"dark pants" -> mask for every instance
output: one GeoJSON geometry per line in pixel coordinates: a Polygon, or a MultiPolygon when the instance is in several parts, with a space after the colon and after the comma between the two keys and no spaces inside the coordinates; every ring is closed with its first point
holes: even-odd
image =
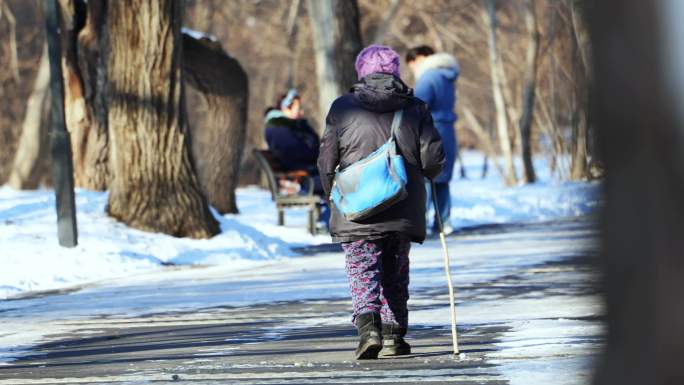
{"type": "MultiPolygon", "coordinates": [[[[446,226],[450,224],[451,198],[450,200],[449,182],[445,183],[436,183],[434,184],[437,197],[437,202],[438,208],[435,209],[435,215],[433,220],[432,229],[434,233],[439,232],[437,217],[438,213],[440,215],[443,225],[446,226]]],[[[431,188],[431,184],[427,182],[426,187],[428,203],[426,204],[428,209],[433,203],[431,188]]]]}
{"type": "Polygon", "coordinates": [[[341,244],[346,256],[346,269],[352,297],[353,311],[352,321],[355,325],[357,315],[369,312],[377,312],[381,314],[383,323],[391,323],[406,328],[408,324],[408,315],[407,302],[409,298],[409,262],[410,240],[406,235],[394,234],[384,238],[375,240],[362,240],[341,244]]]}

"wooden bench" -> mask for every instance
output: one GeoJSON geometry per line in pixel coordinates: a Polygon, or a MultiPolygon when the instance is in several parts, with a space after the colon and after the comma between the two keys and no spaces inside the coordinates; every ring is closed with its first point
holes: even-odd
{"type": "Polygon", "coordinates": [[[269,189],[272,195],[272,199],[275,203],[278,211],[278,225],[283,227],[285,220],[284,210],[288,208],[299,207],[308,207],[308,231],[312,234],[316,234],[316,223],[320,214],[320,209],[321,197],[317,195],[313,194],[314,184],[314,180],[305,170],[287,171],[283,171],[280,166],[271,153],[267,150],[254,149],[253,154],[267,180],[269,189]],[[308,186],[307,194],[282,192],[281,181],[295,181],[308,186]]]}

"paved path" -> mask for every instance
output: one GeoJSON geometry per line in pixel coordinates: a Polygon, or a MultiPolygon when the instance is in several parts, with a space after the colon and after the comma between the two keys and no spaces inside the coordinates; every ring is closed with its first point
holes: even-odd
{"type": "MultiPolygon", "coordinates": [[[[456,359],[451,355],[450,327],[426,322],[413,326],[409,337],[415,354],[407,357],[369,361],[354,361],[352,355],[356,340],[356,333],[347,323],[350,304],[348,298],[320,298],[247,306],[212,306],[145,314],[101,314],[59,320],[57,316],[45,320],[44,329],[56,328],[46,338],[17,360],[0,366],[0,384],[176,384],[304,384],[335,383],[508,384],[510,380],[501,362],[532,362],[546,359],[547,352],[492,358],[492,354],[500,351],[505,336],[515,325],[509,322],[464,322],[459,325],[460,346],[464,355],[456,359]]],[[[542,263],[517,267],[500,276],[457,286],[459,307],[475,304],[480,308],[496,307],[502,302],[539,296],[567,296],[568,300],[597,295],[597,275],[593,265],[595,250],[586,246],[586,253],[574,253],[542,263]]],[[[535,226],[512,226],[473,230],[450,238],[450,243],[489,240],[494,243],[504,235],[528,240],[542,228],[547,237],[550,230],[566,242],[569,233],[578,242],[589,243],[594,236],[586,219],[535,226]]],[[[432,286],[424,282],[412,292],[411,311],[419,314],[445,308],[446,290],[440,281],[432,286]]],[[[73,294],[61,294],[43,298],[11,301],[0,309],[0,316],[18,317],[34,306],[56,306],[53,301],[69,301],[73,294]],[[25,307],[25,301],[35,301],[25,307]]],[[[602,344],[602,338],[592,335],[577,335],[573,343],[586,345],[579,351],[558,347],[558,360],[588,359],[594,356],[602,344]]],[[[157,283],[143,290],[111,290],[110,295],[129,296],[123,300],[141,301],[153,291],[166,290],[164,284],[157,283]]],[[[580,320],[592,324],[601,324],[600,315],[580,320]]],[[[89,300],[94,307],[109,300],[105,296],[89,300]]],[[[215,290],[203,294],[198,290],[197,296],[217,294],[215,290]]],[[[552,235],[543,242],[554,243],[552,235]]],[[[168,291],[170,302],[176,293],[168,291]]],[[[307,252],[326,251],[313,248],[307,252]]]]}

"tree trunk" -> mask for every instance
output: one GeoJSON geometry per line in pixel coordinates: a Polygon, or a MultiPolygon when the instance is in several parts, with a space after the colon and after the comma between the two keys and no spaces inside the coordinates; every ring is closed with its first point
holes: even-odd
{"type": "Polygon", "coordinates": [[[572,118],[572,148],[571,179],[576,180],[582,180],[587,179],[589,175],[588,160],[588,115],[588,77],[586,61],[583,43],[580,38],[577,10],[575,4],[571,4],[572,22],[572,44],[573,66],[573,74],[575,87],[574,94],[574,106],[572,118]]]}
{"type": "Polygon", "coordinates": [[[362,48],[361,35],[359,24],[359,12],[356,0],[308,0],[308,9],[313,35],[316,65],[320,117],[319,132],[323,131],[325,124],[325,117],[333,101],[346,92],[357,80],[354,63],[356,56],[362,48]]]}
{"type": "Polygon", "coordinates": [[[684,113],[681,107],[684,96],[684,49],[682,45],[684,5],[680,0],[655,1],[625,0],[621,1],[584,1],[590,14],[592,55],[594,63],[595,93],[592,97],[592,119],[599,135],[599,143],[607,171],[603,189],[605,193],[605,206],[602,210],[602,228],[603,248],[601,261],[604,272],[608,329],[607,345],[594,380],[594,384],[649,385],[684,384],[684,366],[680,363],[684,353],[684,302],[680,296],[684,289],[682,254],[684,246],[684,113]]]}
{"type": "Polygon", "coordinates": [[[522,99],[523,103],[521,116],[519,122],[519,127],[521,142],[522,156],[526,183],[535,183],[536,177],[532,159],[531,138],[531,128],[533,120],[533,114],[535,106],[536,77],[540,37],[537,28],[537,20],[535,7],[537,2],[533,0],[525,0],[524,18],[528,33],[528,45],[526,55],[526,65],[523,82],[524,86],[522,99]]]}
{"type": "Polygon", "coordinates": [[[48,167],[41,167],[46,161],[45,156],[49,154],[47,128],[44,117],[48,109],[50,70],[47,49],[43,50],[38,71],[34,83],[33,90],[28,100],[20,138],[8,184],[16,190],[37,188],[48,167]]]}
{"type": "MultiPolygon", "coordinates": [[[[558,112],[557,108],[558,104],[557,81],[558,74],[557,45],[557,26],[558,10],[552,7],[549,11],[547,33],[549,42],[547,50],[550,62],[547,75],[548,83],[548,90],[545,95],[540,95],[539,103],[542,115],[545,119],[545,124],[541,124],[541,128],[546,131],[547,136],[552,143],[553,150],[551,156],[551,171],[557,175],[559,179],[563,180],[568,179],[570,173],[567,167],[567,162],[563,161],[567,152],[565,142],[560,128],[558,122],[558,112]]],[[[543,91],[542,87],[539,91],[543,91]]]]}
{"type": "Polygon", "coordinates": [[[498,67],[499,59],[496,40],[496,29],[497,25],[496,12],[496,4],[495,0],[487,0],[486,7],[483,17],[487,25],[490,69],[493,97],[496,110],[496,116],[498,135],[506,172],[505,183],[510,186],[517,183],[517,177],[513,161],[513,153],[508,128],[509,124],[507,115],[507,111],[503,95],[502,86],[502,81],[498,67]]]}
{"type": "Polygon", "coordinates": [[[72,142],[74,147],[78,146],[79,158],[83,163],[75,165],[77,186],[94,190],[103,190],[107,189],[108,167],[108,141],[106,95],[106,64],[101,53],[101,48],[103,29],[105,22],[106,3],[102,0],[90,0],[87,4],[87,16],[84,27],[78,32],[77,41],[77,57],[83,90],[82,95],[87,113],[89,117],[89,124],[83,127],[83,132],[79,134],[80,143],[72,142]]]}
{"type": "Polygon", "coordinates": [[[188,92],[188,101],[196,106],[192,111],[199,112],[195,115],[190,114],[193,157],[196,165],[200,182],[210,203],[221,213],[238,213],[235,194],[245,142],[248,94],[248,81],[246,73],[237,61],[226,54],[219,44],[206,39],[198,40],[183,34],[183,44],[184,58],[183,65],[186,82],[198,93],[188,92]]]}
{"type": "Polygon", "coordinates": [[[80,187],[103,190],[104,186],[91,186],[85,176],[85,170],[90,166],[85,157],[88,144],[87,140],[91,122],[90,112],[86,102],[85,93],[78,60],[77,36],[80,28],[78,19],[84,15],[77,15],[76,4],[75,0],[58,0],[60,15],[60,33],[62,52],[62,68],[64,84],[65,115],[67,127],[71,137],[75,185],[80,187]]]}
{"type": "Polygon", "coordinates": [[[110,178],[108,212],[113,217],[136,228],[181,237],[207,238],[218,233],[218,223],[211,213],[196,176],[190,152],[182,77],[182,41],[180,32],[182,9],[182,0],[119,0],[107,2],[106,45],[108,118],[110,138],[110,178]]]}

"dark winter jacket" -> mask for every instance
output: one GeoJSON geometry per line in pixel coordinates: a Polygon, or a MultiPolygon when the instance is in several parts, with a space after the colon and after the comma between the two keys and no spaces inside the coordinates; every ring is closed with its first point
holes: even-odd
{"type": "Polygon", "coordinates": [[[457,140],[454,129],[454,124],[458,118],[455,112],[456,94],[455,83],[460,73],[458,62],[453,56],[445,53],[438,53],[426,57],[418,66],[416,78],[415,96],[424,101],[430,108],[435,126],[442,139],[446,155],[446,162],[443,172],[434,181],[443,184],[451,179],[457,152],[457,140]]]}
{"type": "Polygon", "coordinates": [[[354,86],[350,92],[334,101],[326,119],[326,129],[322,139],[318,166],[326,196],[329,196],[336,166],[342,169],[367,156],[389,139],[393,111],[404,108],[403,120],[396,134],[399,151],[404,158],[408,177],[407,189],[409,197],[361,223],[348,222],[332,203],[330,229],[334,242],[348,242],[363,239],[377,239],[396,232],[406,234],[415,242],[422,242],[425,237],[425,205],[426,201],[424,177],[434,178],[441,172],[445,156],[440,137],[434,127],[430,113],[425,103],[414,97],[412,90],[396,77],[384,74],[370,74],[354,86]]]}
{"type": "Polygon", "coordinates": [[[268,114],[266,118],[265,139],[271,152],[285,171],[298,170],[305,170],[316,173],[316,161],[318,157],[320,141],[318,136],[305,119],[296,120],[287,118],[279,110],[275,110],[268,114]]]}

